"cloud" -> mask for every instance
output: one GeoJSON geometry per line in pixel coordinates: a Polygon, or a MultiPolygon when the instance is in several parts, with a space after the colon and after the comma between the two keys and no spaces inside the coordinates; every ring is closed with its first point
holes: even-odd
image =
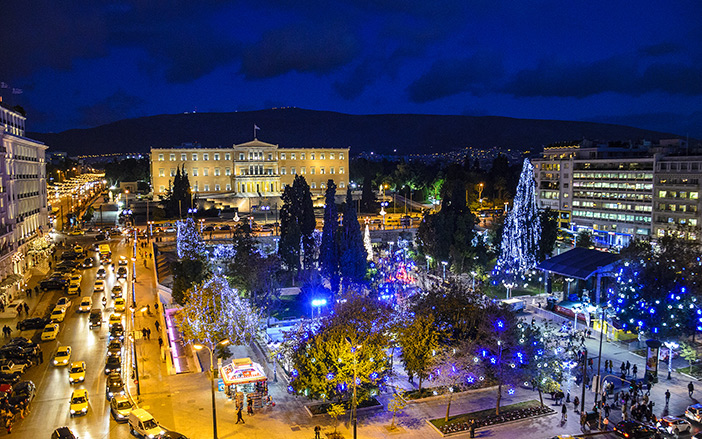
{"type": "Polygon", "coordinates": [[[129,95],[120,89],[119,91],[92,105],[79,107],[78,112],[80,116],[80,124],[84,126],[89,126],[91,127],[113,122],[122,119],[139,115],[138,109],[143,105],[144,101],[137,96],[129,95]]]}
{"type": "MultiPolygon", "coordinates": [[[[689,136],[695,139],[702,139],[702,111],[698,111],[687,114],[668,112],[656,112],[625,115],[603,115],[590,117],[582,120],[594,122],[599,122],[617,124],[670,133],[680,136],[689,136]]],[[[691,139],[691,145],[695,144],[691,139]]]]}
{"type": "Polygon", "coordinates": [[[564,63],[551,60],[541,61],[536,68],[521,71],[503,88],[504,92],[519,97],[572,97],[581,98],[607,92],[612,92],[635,96],[656,91],[667,93],[693,96],[702,94],[702,81],[699,81],[702,65],[694,66],[690,64],[663,62],[642,66],[642,62],[634,56],[625,55],[612,57],[590,63],[564,63]]]}
{"type": "Polygon", "coordinates": [[[479,96],[489,90],[486,88],[503,74],[503,67],[501,59],[495,54],[480,52],[469,58],[459,59],[442,59],[435,62],[429,70],[407,87],[410,100],[415,103],[424,103],[465,92],[470,92],[479,96]]]}
{"type": "Polygon", "coordinates": [[[276,77],[291,72],[325,74],[352,61],[360,50],[359,44],[354,34],[341,23],[313,23],[305,24],[298,24],[284,27],[266,32],[259,41],[245,49],[242,60],[241,71],[247,79],[260,79],[276,77]]]}
{"type": "Polygon", "coordinates": [[[682,48],[678,44],[670,42],[663,42],[658,44],[648,46],[641,49],[641,53],[645,55],[655,57],[673,54],[680,52],[682,48]]]}

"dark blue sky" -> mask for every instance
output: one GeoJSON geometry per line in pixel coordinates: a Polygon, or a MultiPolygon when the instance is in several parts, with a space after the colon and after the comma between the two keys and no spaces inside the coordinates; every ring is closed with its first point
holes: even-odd
{"type": "Polygon", "coordinates": [[[255,2],[127,0],[110,2],[41,0],[6,2],[0,14],[0,80],[25,92],[12,96],[9,89],[2,90],[4,101],[25,106],[29,113],[29,131],[54,131],[93,126],[129,117],[189,111],[210,112],[240,111],[285,106],[360,114],[389,113],[414,113],[496,115],[524,118],[586,120],[626,124],[702,138],[702,1],[548,1],[305,0],[259,0],[255,2]]]}

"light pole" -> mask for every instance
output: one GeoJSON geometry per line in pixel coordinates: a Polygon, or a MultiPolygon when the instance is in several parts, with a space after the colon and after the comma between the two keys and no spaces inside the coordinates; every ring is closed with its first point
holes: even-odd
{"type": "Polygon", "coordinates": [[[671,378],[672,366],[673,350],[678,348],[679,346],[676,342],[670,341],[669,342],[665,342],[663,343],[668,350],[668,372],[667,379],[670,380],[671,378]]]}
{"type": "Polygon", "coordinates": [[[357,350],[361,349],[362,345],[357,345],[354,347],[350,338],[346,336],[346,341],[350,348],[350,350],[353,355],[353,373],[353,398],[352,402],[353,410],[352,408],[353,426],[353,439],[357,439],[357,362],[357,350]]]}
{"type": "Polygon", "coordinates": [[[441,263],[443,267],[443,279],[444,283],[446,279],[446,268],[448,264],[448,262],[446,261],[441,261],[441,263]]]}
{"type": "Polygon", "coordinates": [[[327,300],[322,298],[323,299],[316,299],[312,300],[311,304],[313,308],[312,319],[314,319],[314,308],[318,308],[318,314],[321,318],[321,307],[325,306],[327,304],[327,300]]]}
{"type": "Polygon", "coordinates": [[[483,201],[482,198],[482,194],[484,187],[484,183],[480,182],[478,186],[479,197],[480,209],[482,209],[482,205],[483,201]]]}
{"type": "Polygon", "coordinates": [[[477,276],[477,272],[473,271],[471,271],[472,279],[472,289],[474,292],[475,288],[475,277],[477,276]]]}
{"type": "Polygon", "coordinates": [[[574,318],[573,328],[572,332],[573,334],[576,332],[577,328],[577,318],[578,314],[583,312],[583,308],[582,304],[577,304],[573,306],[574,318]]]}
{"type": "MultiPolygon", "coordinates": [[[[601,366],[602,348],[603,339],[604,331],[604,325],[603,323],[605,319],[605,313],[609,305],[603,305],[602,308],[601,325],[600,330],[599,351],[598,355],[597,374],[598,378],[600,377],[601,366]]],[[[595,390],[595,408],[597,405],[598,397],[601,390],[600,380],[598,379],[595,390]]]]}
{"type": "Polygon", "coordinates": [[[381,205],[381,209],[379,213],[382,216],[383,220],[383,229],[385,229],[386,223],[386,216],[387,212],[383,209],[387,206],[388,206],[388,202],[386,201],[384,201],[380,203],[381,205]]]}
{"type": "Polygon", "coordinates": [[[261,206],[261,210],[264,211],[265,215],[265,222],[267,225],[267,215],[269,210],[270,212],[270,206],[268,205],[263,205],[265,206],[261,206]]]}
{"type": "Polygon", "coordinates": [[[212,405],[212,410],[213,434],[213,438],[216,439],[218,438],[217,427],[216,406],[215,391],[215,383],[214,378],[215,374],[213,352],[214,347],[218,345],[225,345],[229,343],[229,339],[225,339],[215,344],[212,344],[209,346],[202,344],[194,344],[195,349],[200,350],[204,348],[209,351],[210,359],[210,372],[212,405]]]}
{"type": "Polygon", "coordinates": [[[431,256],[427,255],[425,255],[426,261],[426,269],[427,273],[429,273],[430,267],[430,260],[432,259],[431,256]]]}

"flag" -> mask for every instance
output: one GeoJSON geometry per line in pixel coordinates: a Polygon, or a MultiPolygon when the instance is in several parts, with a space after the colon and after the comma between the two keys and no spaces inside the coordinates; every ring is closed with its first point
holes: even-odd
{"type": "Polygon", "coordinates": [[[6,83],[5,82],[1,82],[0,84],[0,88],[5,89],[9,88],[9,85],[6,83]]]}
{"type": "Polygon", "coordinates": [[[23,90],[18,88],[12,88],[12,94],[17,94],[15,95],[22,94],[23,92],[23,90]]]}
{"type": "Polygon", "coordinates": [[[260,130],[260,126],[259,128],[255,123],[254,125],[254,130],[260,130]]]}

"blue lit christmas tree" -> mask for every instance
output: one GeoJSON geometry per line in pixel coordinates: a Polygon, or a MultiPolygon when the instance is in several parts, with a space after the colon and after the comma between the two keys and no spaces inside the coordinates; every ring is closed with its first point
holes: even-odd
{"type": "Polygon", "coordinates": [[[205,246],[198,226],[192,218],[188,218],[177,222],[177,251],[178,257],[182,259],[185,258],[194,260],[204,257],[205,253],[205,246]]]}
{"type": "Polygon", "coordinates": [[[534,175],[534,168],[528,159],[525,159],[513,203],[505,220],[504,228],[501,245],[501,252],[497,262],[496,270],[504,282],[514,282],[517,278],[536,265],[537,255],[542,228],[536,198],[536,185],[534,175]]]}

